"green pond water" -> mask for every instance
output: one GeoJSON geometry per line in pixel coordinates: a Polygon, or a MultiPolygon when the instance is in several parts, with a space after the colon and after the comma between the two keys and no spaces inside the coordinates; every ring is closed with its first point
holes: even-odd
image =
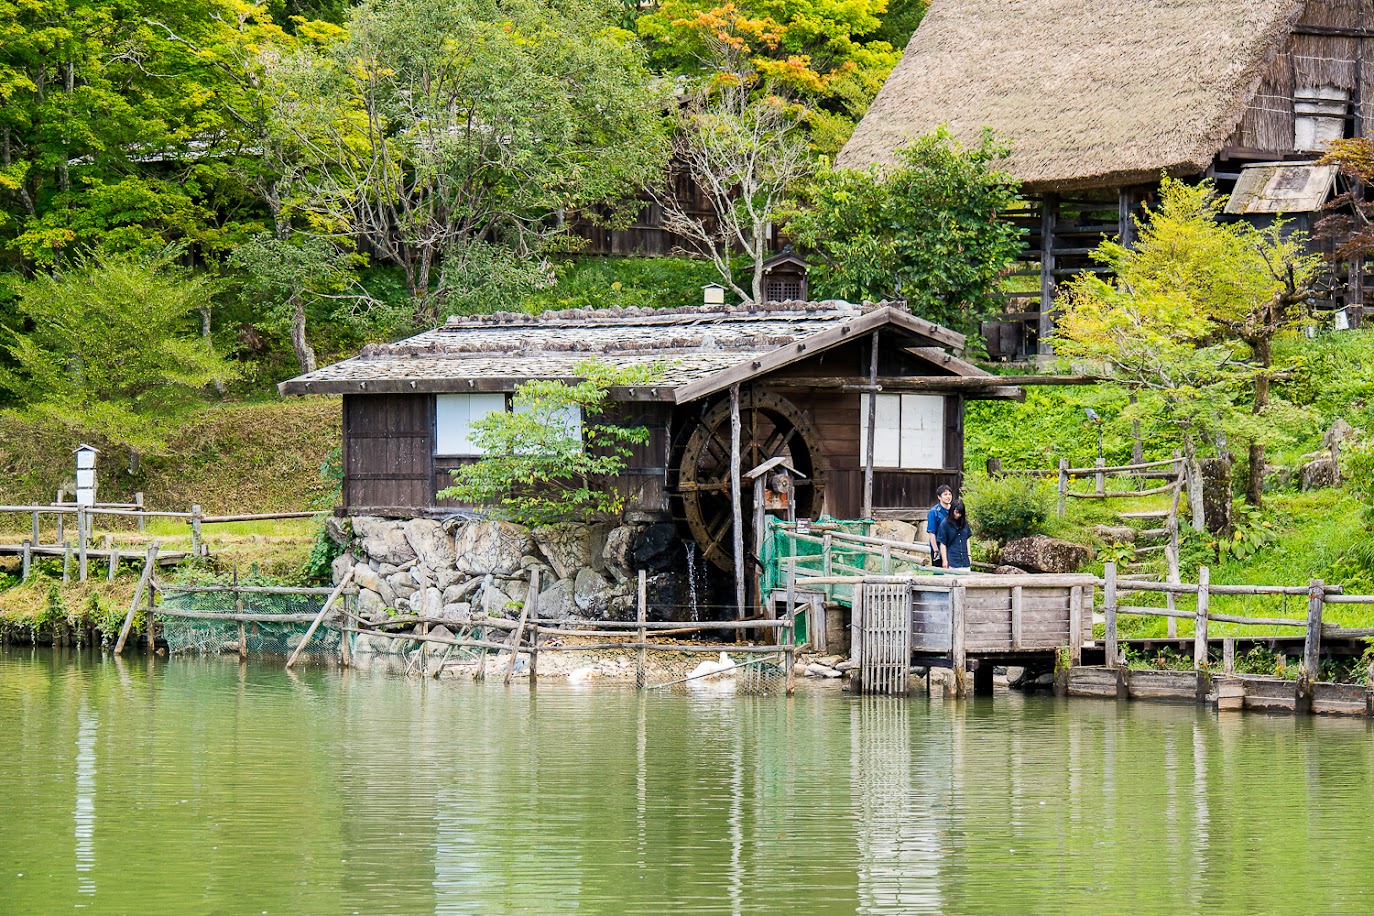
{"type": "Polygon", "coordinates": [[[285,673],[278,663],[240,667],[232,660],[112,658],[12,648],[0,651],[0,912],[7,913],[560,913],[1374,913],[1374,730],[1367,722],[1217,714],[1197,708],[999,695],[966,702],[848,697],[835,691],[802,692],[793,698],[644,694],[625,689],[479,685],[317,669],[285,673]]]}

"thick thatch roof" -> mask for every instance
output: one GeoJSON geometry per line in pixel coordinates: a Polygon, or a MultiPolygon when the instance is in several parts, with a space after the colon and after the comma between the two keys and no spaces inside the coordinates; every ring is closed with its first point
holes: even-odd
{"type": "Polygon", "coordinates": [[[836,161],[843,167],[892,164],[897,148],[945,123],[964,142],[976,142],[985,125],[1014,146],[1008,169],[1032,191],[1116,186],[1157,178],[1163,169],[1178,175],[1204,171],[1239,122],[1267,64],[1302,11],[1303,0],[1136,0],[1104,3],[1079,0],[934,0],[904,55],[836,161]]]}
{"type": "Polygon", "coordinates": [[[449,320],[445,325],[397,343],[367,346],[359,355],[279,384],[282,394],[399,393],[509,391],[528,379],[572,379],[581,362],[594,357],[621,367],[655,364],[663,370],[656,384],[624,393],[629,399],[686,402],[813,355],[880,328],[888,328],[911,342],[917,355],[931,363],[931,375],[984,376],[995,386],[994,377],[944,351],[963,349],[964,336],[909,314],[904,306],[885,303],[858,305],[831,299],[823,302],[780,302],[746,307],[698,306],[675,309],[573,309],[536,315],[512,313],[449,320]]]}

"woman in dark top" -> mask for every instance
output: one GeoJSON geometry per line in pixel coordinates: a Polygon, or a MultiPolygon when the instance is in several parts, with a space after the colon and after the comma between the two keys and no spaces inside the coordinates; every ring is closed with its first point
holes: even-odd
{"type": "Polygon", "coordinates": [[[940,525],[937,537],[945,567],[957,571],[971,572],[971,560],[969,552],[969,540],[971,532],[963,500],[955,500],[951,506],[947,517],[940,525]]]}

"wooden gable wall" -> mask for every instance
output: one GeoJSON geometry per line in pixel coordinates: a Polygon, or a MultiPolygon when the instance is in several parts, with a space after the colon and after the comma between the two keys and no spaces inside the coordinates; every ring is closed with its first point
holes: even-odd
{"type": "Polygon", "coordinates": [[[1360,37],[1374,25],[1374,4],[1369,0],[1309,0],[1291,35],[1270,62],[1239,126],[1226,144],[1227,148],[1282,154],[1301,152],[1295,149],[1295,97],[1299,90],[1331,86],[1345,91],[1351,100],[1350,113],[1353,119],[1345,135],[1351,136],[1369,135],[1374,119],[1374,37],[1360,37]]]}
{"type": "MultiPolygon", "coordinates": [[[[859,518],[863,512],[864,457],[860,452],[861,424],[865,421],[860,392],[796,387],[797,380],[834,377],[866,383],[869,373],[869,350],[867,340],[857,340],[792,365],[757,382],[760,388],[776,391],[807,412],[820,435],[827,472],[826,510],[836,518],[859,518]]],[[[916,518],[934,503],[935,488],[944,483],[957,489],[961,483],[964,454],[964,398],[956,393],[945,394],[944,468],[937,471],[874,468],[873,513],[879,517],[916,518]]],[[[903,349],[909,342],[884,333],[879,348],[879,376],[927,376],[948,374],[903,349]]]]}

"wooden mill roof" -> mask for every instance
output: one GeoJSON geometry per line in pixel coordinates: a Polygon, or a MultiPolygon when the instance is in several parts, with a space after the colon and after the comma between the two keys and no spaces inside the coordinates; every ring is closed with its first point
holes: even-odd
{"type": "Polygon", "coordinates": [[[573,379],[576,365],[594,357],[620,367],[659,363],[663,371],[654,385],[619,393],[627,399],[689,401],[774,370],[881,327],[890,327],[929,352],[919,353],[932,363],[932,375],[987,376],[983,371],[943,350],[962,351],[964,336],[912,315],[901,305],[830,302],[786,302],[747,307],[713,305],[664,310],[641,309],[569,310],[533,315],[517,313],[450,319],[445,325],[399,342],[365,347],[359,355],[279,384],[281,394],[396,393],[506,391],[529,379],[573,379]]]}
{"type": "Polygon", "coordinates": [[[1086,3],[1081,0],[934,0],[902,57],[837,159],[838,166],[855,168],[893,165],[897,149],[945,124],[965,144],[976,144],[985,126],[1013,147],[1005,168],[1031,191],[1110,187],[1157,179],[1162,170],[1181,175],[1204,171],[1240,122],[1267,64],[1303,10],[1303,0],[1133,0],[1129,2],[1086,3]]]}

